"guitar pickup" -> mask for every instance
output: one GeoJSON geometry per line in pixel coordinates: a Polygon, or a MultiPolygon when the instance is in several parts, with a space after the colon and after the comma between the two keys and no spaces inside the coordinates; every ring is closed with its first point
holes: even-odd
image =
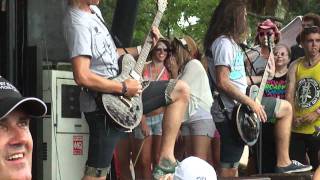
{"type": "Polygon", "coordinates": [[[124,104],[130,108],[132,107],[131,100],[123,96],[119,96],[119,98],[124,104]]]}

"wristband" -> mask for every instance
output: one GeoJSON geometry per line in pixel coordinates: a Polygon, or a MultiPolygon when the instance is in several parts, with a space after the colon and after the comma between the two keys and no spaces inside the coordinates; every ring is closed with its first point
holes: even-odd
{"type": "Polygon", "coordinates": [[[316,111],[317,114],[320,115],[320,106],[316,111]]]}
{"type": "Polygon", "coordinates": [[[141,45],[140,45],[136,47],[137,49],[138,54],[142,53],[141,52],[141,45]]]}
{"type": "Polygon", "coordinates": [[[127,93],[128,89],[126,83],[123,81],[122,83],[121,81],[122,87],[121,95],[125,95],[127,93]]]}

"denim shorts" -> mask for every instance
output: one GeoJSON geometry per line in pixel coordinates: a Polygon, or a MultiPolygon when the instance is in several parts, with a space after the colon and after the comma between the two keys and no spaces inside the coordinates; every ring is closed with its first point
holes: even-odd
{"type": "Polygon", "coordinates": [[[105,168],[110,169],[112,159],[114,150],[116,145],[120,139],[126,136],[126,133],[115,128],[108,123],[111,119],[102,111],[95,111],[93,112],[84,113],[87,122],[89,127],[89,143],[88,158],[86,164],[88,166],[96,168],[105,168]]]}
{"type": "MultiPolygon", "coordinates": [[[[149,117],[146,118],[147,124],[149,126],[150,130],[150,135],[157,135],[161,136],[162,134],[162,122],[163,114],[158,114],[160,115],[157,115],[149,117]]],[[[145,138],[141,130],[141,128],[139,125],[138,127],[134,129],[134,137],[137,139],[143,139],[145,138]]]]}
{"type": "Polygon", "coordinates": [[[215,124],[212,119],[205,119],[203,120],[199,120],[188,122],[186,122],[182,123],[181,128],[181,135],[184,136],[191,136],[189,135],[196,136],[207,136],[211,138],[213,138],[214,133],[216,128],[215,125],[215,124]]]}

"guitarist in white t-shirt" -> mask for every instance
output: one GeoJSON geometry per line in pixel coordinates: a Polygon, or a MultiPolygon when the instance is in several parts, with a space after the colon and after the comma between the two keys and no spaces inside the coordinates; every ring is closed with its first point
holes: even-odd
{"type": "MultiPolygon", "coordinates": [[[[130,70],[130,76],[120,81],[115,80],[120,72],[123,74],[118,65],[118,57],[126,53],[123,49],[117,49],[113,40],[105,24],[100,11],[97,6],[100,0],[68,0],[69,6],[64,19],[64,33],[70,54],[70,60],[72,64],[74,78],[77,84],[82,87],[80,99],[80,107],[88,123],[90,132],[88,157],[83,180],[105,180],[107,175],[110,170],[111,160],[115,146],[120,139],[126,135],[125,130],[133,130],[132,129],[139,124],[142,113],[148,113],[163,106],[166,106],[163,123],[163,134],[161,143],[159,163],[155,167],[154,178],[158,178],[168,173],[173,173],[177,164],[173,153],[175,141],[184,114],[189,100],[189,89],[185,82],[175,80],[150,82],[149,86],[142,92],[142,81],[140,68],[135,68],[130,70]],[[101,98],[97,95],[101,93],[113,95],[106,100],[116,99],[110,103],[121,103],[122,107],[120,110],[118,105],[112,107],[122,111],[128,107],[128,112],[133,117],[118,118],[111,117],[110,112],[113,116],[122,114],[123,112],[112,111],[107,113],[105,109],[112,106],[100,105],[101,98]],[[115,119],[125,124],[131,119],[128,129],[124,128],[115,122],[115,119]],[[138,106],[131,106],[133,103],[132,99],[136,99],[138,106]],[[143,102],[143,107],[141,107],[141,98],[143,102]],[[132,126],[131,121],[135,121],[132,126]]],[[[133,64],[135,67],[144,66],[145,59],[142,58],[147,56],[152,45],[156,43],[160,36],[160,33],[157,27],[159,23],[166,5],[166,0],[158,0],[158,11],[155,19],[153,23],[152,33],[149,32],[143,48],[129,48],[125,49],[132,55],[126,54],[122,60],[122,69],[128,70],[133,64]],[[138,57],[138,62],[134,61],[133,57],[138,57]]]]}
{"type": "MultiPolygon", "coordinates": [[[[239,161],[243,151],[244,143],[240,140],[234,127],[234,120],[231,116],[233,108],[239,103],[250,108],[262,122],[267,122],[267,115],[262,105],[244,94],[248,84],[245,72],[243,52],[242,53],[238,44],[244,41],[246,33],[246,9],[244,1],[240,0],[233,1],[221,1],[213,14],[204,42],[204,48],[208,57],[208,69],[218,91],[219,91],[222,103],[225,105],[226,109],[221,110],[221,103],[216,99],[213,104],[212,109],[213,118],[221,135],[221,171],[220,175],[223,177],[234,177],[238,175],[238,169],[239,161]]],[[[296,161],[291,161],[288,152],[290,132],[290,127],[281,127],[287,130],[279,129],[276,131],[278,140],[278,147],[276,171],[286,173],[307,171],[312,167],[303,165],[296,161]]],[[[259,124],[256,120],[252,123],[259,124]]],[[[282,125],[280,120],[278,124],[282,125]]],[[[245,131],[247,129],[239,129],[245,131]]]]}

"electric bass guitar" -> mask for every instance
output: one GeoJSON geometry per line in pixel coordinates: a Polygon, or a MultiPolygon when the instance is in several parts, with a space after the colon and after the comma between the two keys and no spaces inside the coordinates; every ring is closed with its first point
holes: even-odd
{"type": "MultiPolygon", "coordinates": [[[[233,119],[235,119],[236,127],[242,141],[246,144],[250,146],[254,145],[257,141],[259,136],[261,125],[260,120],[255,113],[251,110],[249,106],[242,104],[240,104],[235,107],[233,114],[233,119]]],[[[255,85],[250,86],[249,91],[248,93],[250,98],[254,99],[255,101],[256,102],[260,104],[264,93],[264,89],[269,75],[268,69],[270,69],[267,62],[266,67],[259,87],[255,85]]],[[[273,52],[271,47],[271,43],[269,37],[268,38],[268,43],[270,55],[269,54],[268,62],[273,58],[273,52]]]]}
{"type": "MultiPolygon", "coordinates": [[[[142,97],[140,96],[129,97],[121,96],[113,94],[102,94],[101,98],[103,106],[108,115],[113,119],[115,123],[125,130],[129,132],[140,124],[141,118],[143,114],[142,97]]],[[[122,61],[119,61],[119,67],[121,67],[121,73],[116,77],[111,79],[120,82],[122,82],[127,79],[134,79],[143,82],[142,73],[143,69],[150,50],[152,46],[152,37],[150,31],[146,38],[140,54],[137,61],[129,54],[124,54],[122,61]]],[[[158,0],[157,7],[158,5],[158,10],[154,19],[152,26],[158,27],[161,19],[166,8],[167,4],[167,0],[158,0]]]]}

